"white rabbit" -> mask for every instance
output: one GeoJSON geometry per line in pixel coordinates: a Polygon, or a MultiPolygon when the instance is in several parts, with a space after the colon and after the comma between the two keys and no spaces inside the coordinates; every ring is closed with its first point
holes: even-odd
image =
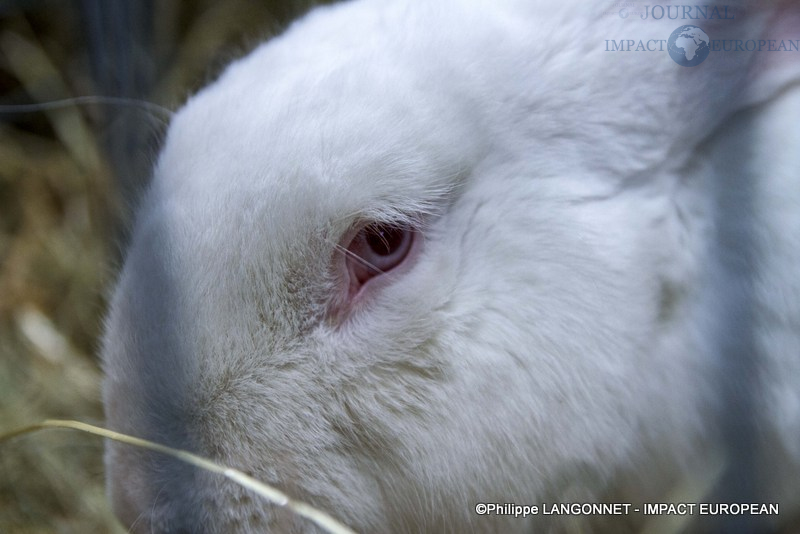
{"type": "MultiPolygon", "coordinates": [[[[749,470],[764,487],[743,497],[781,504],[780,515],[758,519],[771,528],[797,514],[800,446],[800,52],[716,52],[696,68],[677,65],[665,51],[608,50],[610,42],[664,40],[681,24],[699,24],[711,39],[800,40],[800,10],[794,2],[725,2],[727,17],[695,20],[609,15],[610,2],[359,0],[314,11],[277,38],[232,64],[217,81],[194,96],[174,118],[138,219],[108,317],[103,349],[106,376],[104,394],[109,427],[207,456],[248,473],[324,510],[359,532],[523,532],[567,529],[566,519],[476,514],[477,503],[599,502],[611,498],[667,501],[670,492],[696,469],[721,461],[728,471],[749,470]]],[[[136,532],[313,532],[317,528],[217,477],[156,454],[109,442],[106,457],[109,493],[118,516],[136,532]]],[[[631,515],[594,518],[616,532],[652,518],[631,515]]]]}

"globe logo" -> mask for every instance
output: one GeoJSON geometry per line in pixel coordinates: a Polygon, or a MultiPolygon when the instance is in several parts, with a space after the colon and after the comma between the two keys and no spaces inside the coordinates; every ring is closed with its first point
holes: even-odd
{"type": "Polygon", "coordinates": [[[691,67],[696,66],[703,62],[708,56],[710,51],[710,40],[707,34],[703,30],[696,26],[690,25],[684,25],[673,31],[668,40],[668,52],[671,58],[678,64],[685,67],[691,67]]]}

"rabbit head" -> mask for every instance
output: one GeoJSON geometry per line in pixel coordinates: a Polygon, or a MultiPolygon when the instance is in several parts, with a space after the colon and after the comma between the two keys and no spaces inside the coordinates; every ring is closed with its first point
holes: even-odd
{"type": "MultiPolygon", "coordinates": [[[[206,456],[263,480],[364,532],[527,531],[531,519],[476,516],[476,502],[535,502],[577,483],[595,497],[623,472],[647,473],[647,466],[689,457],[715,429],[716,369],[705,287],[714,225],[709,198],[708,157],[698,158],[698,148],[732,112],[782,86],[778,82],[742,97],[752,73],[741,61],[690,72],[665,56],[608,53],[603,40],[669,34],[676,21],[629,21],[607,18],[574,2],[501,4],[375,2],[367,0],[316,10],[284,34],[231,65],[217,81],[193,97],[175,116],[136,221],[133,237],[111,304],[103,347],[106,376],[104,398],[110,427],[206,456]],[[688,100],[679,88],[722,91],[719,100],[688,100]]],[[[157,454],[109,443],[106,455],[110,497],[119,516],[136,532],[311,531],[312,526],[214,476],[157,454]]],[[[768,18],[758,11],[738,29],[756,34],[768,18]]]]}

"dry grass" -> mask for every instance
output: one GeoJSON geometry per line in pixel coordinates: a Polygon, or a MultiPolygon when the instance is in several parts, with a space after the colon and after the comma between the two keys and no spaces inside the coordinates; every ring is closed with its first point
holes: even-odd
{"type": "MultiPolygon", "coordinates": [[[[119,256],[120,236],[124,235],[126,209],[135,199],[121,197],[105,149],[108,144],[107,131],[100,127],[98,107],[79,107],[20,114],[0,113],[0,433],[49,418],[67,418],[102,424],[98,345],[106,299],[119,256]]],[[[102,440],[82,433],[54,431],[20,437],[0,445],[0,533],[46,533],[125,532],[115,522],[103,493],[102,440]]],[[[308,7],[306,2],[232,0],[223,2],[158,2],[153,18],[154,85],[149,98],[172,108],[213,76],[215,70],[308,7]]],[[[73,2],[29,2],[0,10],[0,104],[34,103],[97,93],[92,84],[86,34],[73,2]]],[[[147,161],[154,149],[140,145],[138,157],[147,161]]]]}
{"type": "Polygon", "coordinates": [[[24,427],[0,435],[0,444],[17,437],[48,429],[63,429],[80,431],[87,434],[101,437],[173,457],[196,468],[224,477],[258,495],[267,503],[284,508],[303,518],[314,523],[324,531],[333,534],[356,534],[352,530],[335,519],[324,511],[292,498],[278,489],[262,482],[237,469],[225,466],[187,451],[173,448],[154,442],[74,420],[50,420],[24,427]]]}

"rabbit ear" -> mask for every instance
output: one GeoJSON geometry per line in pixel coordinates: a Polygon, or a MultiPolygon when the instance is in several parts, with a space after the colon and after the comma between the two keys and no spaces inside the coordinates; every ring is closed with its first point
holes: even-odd
{"type": "Polygon", "coordinates": [[[764,2],[731,0],[714,13],[712,4],[699,14],[693,9],[683,18],[683,6],[636,6],[645,13],[631,13],[623,18],[616,12],[586,15],[584,7],[573,4],[545,14],[531,12],[542,31],[530,46],[543,50],[531,75],[544,88],[526,104],[526,109],[546,111],[535,118],[539,138],[550,154],[562,152],[564,161],[584,161],[583,166],[596,173],[606,170],[607,179],[634,174],[642,177],[668,162],[670,167],[680,166],[698,145],[736,112],[773,97],[792,84],[800,82],[800,4],[792,1],[764,2]],[[710,51],[703,63],[689,67],[675,63],[668,52],[669,37],[678,28],[694,24],[706,34],[710,51]],[[567,140],[577,148],[557,146],[560,139],[567,140]]]}
{"type": "Polygon", "coordinates": [[[770,100],[792,85],[800,83],[800,4],[791,1],[769,2],[748,2],[728,6],[730,18],[711,20],[701,24],[708,35],[710,53],[706,61],[694,67],[680,67],[674,82],[673,90],[683,95],[684,109],[681,115],[685,124],[694,128],[698,141],[705,138],[735,113],[770,100]]]}
{"type": "Polygon", "coordinates": [[[800,5],[795,1],[777,2],[769,16],[763,32],[758,41],[749,45],[761,50],[754,53],[749,74],[747,92],[742,104],[756,104],[770,99],[790,86],[800,84],[800,5]]]}
{"type": "MultiPolygon", "coordinates": [[[[715,118],[724,120],[730,114],[773,97],[790,85],[800,82],[800,4],[794,1],[759,2],[753,1],[732,2],[725,9],[725,17],[695,22],[708,34],[710,54],[706,61],[694,67],[680,69],[676,81],[684,90],[695,88],[694,95],[686,99],[707,110],[693,109],[692,115],[713,125],[715,118]]],[[[672,21],[696,24],[690,21],[672,21]]]]}

